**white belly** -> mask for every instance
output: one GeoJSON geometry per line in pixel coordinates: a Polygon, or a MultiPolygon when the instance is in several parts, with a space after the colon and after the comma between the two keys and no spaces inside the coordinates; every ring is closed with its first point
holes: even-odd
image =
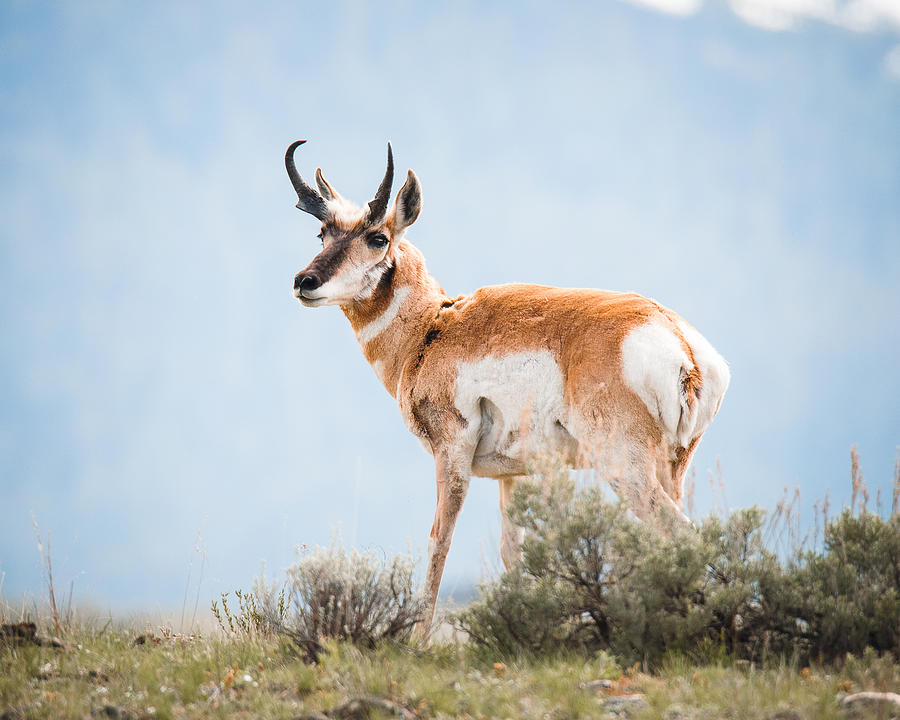
{"type": "Polygon", "coordinates": [[[454,403],[471,428],[479,428],[472,468],[474,475],[497,476],[526,473],[529,461],[548,456],[561,456],[567,462],[573,462],[578,445],[568,430],[568,411],[564,402],[562,374],[550,351],[512,353],[501,357],[488,357],[476,362],[459,362],[454,403]]]}

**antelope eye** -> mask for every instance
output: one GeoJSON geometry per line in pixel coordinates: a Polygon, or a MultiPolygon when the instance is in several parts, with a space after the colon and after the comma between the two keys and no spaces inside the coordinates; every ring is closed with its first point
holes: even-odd
{"type": "Polygon", "coordinates": [[[386,236],[380,233],[373,235],[368,237],[366,241],[369,247],[373,249],[383,249],[388,244],[388,240],[386,236]]]}

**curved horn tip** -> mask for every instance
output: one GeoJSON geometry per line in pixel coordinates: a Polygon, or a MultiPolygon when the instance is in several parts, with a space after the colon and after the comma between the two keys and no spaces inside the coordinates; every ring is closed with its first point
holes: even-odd
{"type": "Polygon", "coordinates": [[[292,160],[296,148],[303,144],[307,143],[307,140],[297,140],[290,144],[285,154],[286,159],[291,158],[292,160]]]}
{"type": "Polygon", "coordinates": [[[368,204],[368,214],[370,219],[375,218],[379,220],[383,219],[386,211],[393,181],[394,166],[391,146],[388,142],[388,150],[387,165],[385,173],[374,198],[368,204]]]}
{"type": "Polygon", "coordinates": [[[300,145],[304,144],[307,140],[298,140],[290,145],[285,155],[285,165],[287,173],[298,196],[297,208],[316,217],[324,222],[329,216],[325,199],[318,193],[306,184],[296,167],[294,159],[294,151],[300,145]]]}

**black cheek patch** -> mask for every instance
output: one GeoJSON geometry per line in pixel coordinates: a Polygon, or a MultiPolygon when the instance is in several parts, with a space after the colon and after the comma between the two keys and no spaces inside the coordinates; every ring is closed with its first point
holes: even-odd
{"type": "Polygon", "coordinates": [[[395,273],[396,267],[394,264],[390,264],[383,272],[373,292],[372,296],[373,300],[378,300],[385,296],[391,291],[393,279],[395,273]]]}

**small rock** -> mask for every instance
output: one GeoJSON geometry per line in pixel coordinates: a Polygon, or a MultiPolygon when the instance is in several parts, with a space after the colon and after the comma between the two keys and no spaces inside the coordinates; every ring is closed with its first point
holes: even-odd
{"type": "Polygon", "coordinates": [[[151,634],[141,634],[135,638],[133,644],[136,645],[152,644],[156,645],[160,645],[161,639],[151,634]]]}
{"type": "Polygon", "coordinates": [[[615,685],[614,681],[607,679],[599,679],[582,684],[582,688],[591,691],[609,690],[615,685]]]}
{"type": "Polygon", "coordinates": [[[628,715],[632,712],[642,709],[647,705],[644,695],[640,694],[630,694],[628,695],[612,696],[604,699],[601,704],[602,708],[606,711],[611,713],[628,715]]]}
{"type": "Polygon", "coordinates": [[[36,636],[37,627],[35,623],[29,622],[22,622],[24,623],[6,624],[0,625],[0,639],[8,640],[11,645],[20,645],[28,643],[40,644],[36,636]]]}
{"type": "Polygon", "coordinates": [[[134,716],[128,711],[112,705],[106,705],[101,708],[96,709],[92,711],[91,716],[97,718],[110,718],[114,720],[131,720],[134,716]]]}
{"type": "Polygon", "coordinates": [[[846,695],[839,697],[839,706],[852,718],[868,716],[873,709],[886,716],[895,718],[900,716],[900,694],[887,692],[871,692],[867,691],[846,695]]]}
{"type": "Polygon", "coordinates": [[[224,696],[223,689],[217,684],[212,682],[205,686],[201,686],[201,692],[205,695],[207,695],[209,704],[217,706],[224,696]]]}
{"type": "Polygon", "coordinates": [[[43,646],[49,646],[64,649],[65,645],[62,641],[55,637],[48,639],[37,636],[37,627],[35,623],[29,622],[9,624],[0,624],[0,644],[6,644],[16,647],[28,644],[43,646]]]}

